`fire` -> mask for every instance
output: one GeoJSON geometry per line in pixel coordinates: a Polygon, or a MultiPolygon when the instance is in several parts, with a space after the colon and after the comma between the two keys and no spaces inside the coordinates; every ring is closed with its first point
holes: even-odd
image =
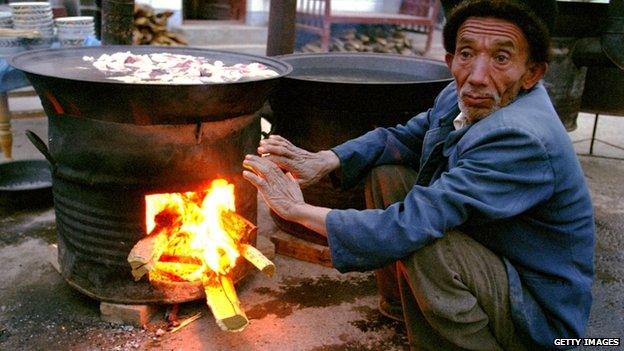
{"type": "Polygon", "coordinates": [[[207,190],[199,192],[171,193],[150,195],[145,197],[146,205],[146,229],[149,234],[156,228],[157,224],[165,226],[169,240],[160,244],[165,246],[154,250],[162,251],[161,258],[155,264],[155,269],[150,274],[150,279],[159,278],[181,278],[187,281],[194,281],[201,280],[206,273],[226,274],[236,265],[236,260],[240,255],[237,243],[232,235],[228,234],[221,219],[224,213],[235,212],[234,186],[223,179],[213,180],[207,190]],[[176,266],[185,266],[186,269],[171,269],[176,266]],[[179,258],[175,265],[170,262],[173,258],[179,258]]]}
{"type": "Polygon", "coordinates": [[[253,246],[243,241],[256,234],[257,228],[235,212],[234,186],[221,178],[213,181],[207,189],[197,192],[156,194],[146,196],[146,225],[147,235],[136,243],[128,255],[128,261],[132,269],[132,274],[137,281],[147,274],[151,282],[192,282],[199,281],[203,285],[207,301],[219,326],[226,331],[240,331],[246,327],[248,320],[238,301],[230,273],[241,256],[267,275],[272,276],[275,271],[275,265],[253,246]]]}

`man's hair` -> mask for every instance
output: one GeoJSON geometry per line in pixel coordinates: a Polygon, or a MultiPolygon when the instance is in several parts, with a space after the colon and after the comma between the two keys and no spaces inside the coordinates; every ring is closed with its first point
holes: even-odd
{"type": "Polygon", "coordinates": [[[550,37],[548,29],[542,21],[527,7],[519,3],[508,0],[467,0],[454,7],[447,17],[447,21],[443,31],[444,47],[447,52],[455,54],[457,33],[462,24],[470,17],[496,18],[513,23],[521,29],[529,45],[529,59],[533,62],[550,62],[551,58],[550,45],[550,37]]]}

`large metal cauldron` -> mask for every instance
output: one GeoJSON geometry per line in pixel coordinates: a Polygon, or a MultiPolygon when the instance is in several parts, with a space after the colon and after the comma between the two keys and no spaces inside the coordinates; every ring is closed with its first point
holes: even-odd
{"type": "Polygon", "coordinates": [[[93,68],[90,63],[83,60],[84,56],[98,57],[103,54],[130,51],[136,54],[145,54],[161,52],[207,57],[222,61],[227,64],[259,62],[277,71],[282,75],[289,73],[291,69],[289,65],[274,59],[250,55],[200,49],[144,46],[105,46],[78,48],[41,50],[25,52],[11,58],[8,63],[24,72],[36,89],[46,110],[51,110],[56,114],[91,118],[105,121],[143,125],[193,123],[212,121],[254,113],[259,109],[278,82],[278,78],[218,84],[195,84],[181,85],[159,84],[128,84],[107,79],[105,74],[93,68]]]}
{"type": "MultiPolygon", "coordinates": [[[[256,189],[241,177],[244,154],[254,153],[260,138],[260,122],[256,113],[277,82],[277,78],[229,84],[184,85],[143,84],[137,85],[106,80],[99,72],[92,69],[76,69],[83,64],[82,57],[130,50],[135,53],[172,52],[222,60],[225,64],[262,62],[284,75],[290,71],[290,66],[276,60],[248,55],[193,49],[109,46],[111,47],[36,51],[14,56],[11,60],[12,66],[24,71],[39,95],[49,119],[49,158],[52,163],[53,191],[59,247],[59,258],[64,278],[75,288],[99,300],[126,303],[181,302],[201,298],[204,292],[199,284],[179,283],[154,288],[147,281],[133,282],[126,258],[133,245],[145,235],[145,194],[201,190],[213,179],[224,178],[235,185],[237,211],[252,222],[256,221],[256,189]]],[[[250,266],[239,264],[234,279],[239,280],[250,266]]],[[[255,236],[247,241],[255,244],[255,236]]]]}
{"type": "MultiPolygon", "coordinates": [[[[446,64],[440,61],[416,57],[382,54],[325,53],[321,54],[298,54],[279,56],[281,60],[293,65],[293,72],[282,79],[274,94],[269,98],[273,114],[271,120],[274,134],[282,135],[298,146],[311,151],[324,150],[361,135],[377,127],[387,127],[406,122],[410,118],[432,106],[435,97],[452,79],[446,64]]],[[[311,204],[333,208],[352,208],[361,209],[365,207],[362,184],[349,191],[342,191],[334,188],[327,177],[315,185],[304,189],[305,200],[311,204]]],[[[299,225],[284,221],[274,216],[280,227],[304,239],[323,244],[325,239],[299,225]]]]}

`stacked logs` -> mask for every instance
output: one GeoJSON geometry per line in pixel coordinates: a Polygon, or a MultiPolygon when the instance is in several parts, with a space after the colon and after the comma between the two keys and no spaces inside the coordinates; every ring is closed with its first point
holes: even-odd
{"type": "Polygon", "coordinates": [[[144,4],[136,4],[134,12],[133,45],[169,45],[174,46],[187,45],[186,40],[177,34],[167,30],[167,24],[168,20],[174,13],[170,11],[165,11],[157,14],[151,6],[144,4]]]}
{"type": "MultiPolygon", "coordinates": [[[[329,51],[334,52],[365,52],[386,53],[406,55],[422,55],[421,51],[415,48],[412,41],[404,31],[375,27],[367,30],[359,31],[354,29],[350,29],[343,32],[340,36],[331,38],[329,51]]],[[[320,41],[314,41],[304,45],[301,50],[302,52],[317,53],[322,52],[320,41]]]]}

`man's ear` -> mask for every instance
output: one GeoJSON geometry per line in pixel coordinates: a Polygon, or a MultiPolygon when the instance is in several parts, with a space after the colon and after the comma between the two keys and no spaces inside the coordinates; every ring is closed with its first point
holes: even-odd
{"type": "Polygon", "coordinates": [[[445,56],[445,60],[447,65],[450,71],[451,69],[452,71],[452,64],[454,56],[454,55],[450,53],[446,53],[445,56]]]}
{"type": "Polygon", "coordinates": [[[535,63],[530,63],[527,71],[522,78],[522,85],[523,89],[527,90],[532,88],[539,80],[543,78],[547,70],[548,66],[547,62],[537,62],[535,63]]]}

